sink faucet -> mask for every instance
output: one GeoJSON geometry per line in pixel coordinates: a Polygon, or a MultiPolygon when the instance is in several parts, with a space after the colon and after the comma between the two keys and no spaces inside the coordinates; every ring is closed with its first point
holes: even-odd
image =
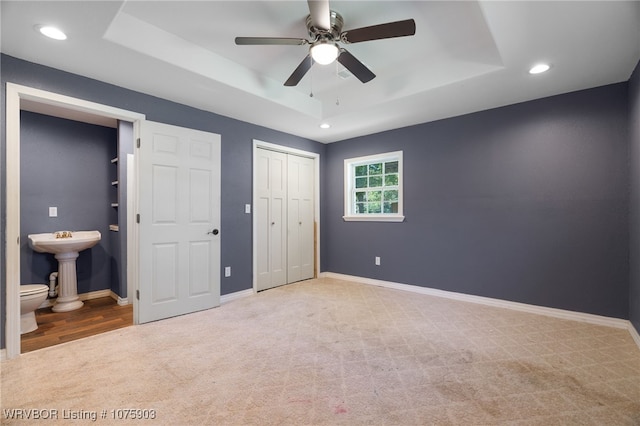
{"type": "Polygon", "coordinates": [[[72,233],[69,231],[63,231],[61,232],[56,232],[55,235],[56,239],[63,238],[70,238],[72,237],[72,233]]]}

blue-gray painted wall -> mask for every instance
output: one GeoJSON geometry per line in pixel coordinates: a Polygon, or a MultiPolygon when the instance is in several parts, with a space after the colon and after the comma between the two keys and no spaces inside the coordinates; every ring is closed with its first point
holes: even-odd
{"type": "Polygon", "coordinates": [[[83,123],[22,111],[21,116],[21,186],[20,190],[21,210],[21,274],[22,284],[33,283],[48,283],[49,274],[58,270],[58,263],[52,254],[34,252],[28,245],[28,234],[62,231],[99,230],[102,235],[101,241],[92,248],[81,252],[76,263],[79,294],[111,288],[112,278],[111,267],[115,260],[113,250],[118,241],[112,241],[108,224],[117,222],[117,213],[110,206],[113,189],[111,185],[115,168],[109,161],[117,155],[117,140],[116,129],[83,123]],[[57,207],[58,217],[48,217],[49,206],[57,207]]]}
{"type": "Polygon", "coordinates": [[[630,176],[630,236],[631,242],[630,247],[630,280],[629,303],[629,317],[636,330],[640,334],[640,62],[636,67],[629,82],[629,118],[630,150],[629,157],[631,171],[630,176]]]}
{"type": "MultiPolygon", "coordinates": [[[[222,295],[251,287],[251,217],[242,213],[245,204],[251,202],[251,140],[255,138],[321,154],[322,270],[351,274],[623,318],[631,317],[639,329],[639,277],[628,281],[639,262],[629,262],[629,222],[632,236],[640,241],[640,225],[628,217],[630,180],[632,193],[637,193],[640,181],[629,176],[627,154],[630,145],[640,151],[638,123],[638,70],[630,83],[617,84],[326,145],[321,144],[32,63],[1,55],[1,115],[4,119],[5,82],[13,82],[146,114],[148,119],[222,134],[222,265],[233,267],[233,277],[221,279],[222,295]],[[342,159],[398,149],[405,150],[405,224],[343,223],[342,159]],[[382,266],[374,268],[373,256],[382,256],[382,266]]],[[[5,167],[5,120],[1,125],[0,166],[5,167]]],[[[4,302],[1,309],[0,347],[4,347],[4,302]]],[[[0,235],[3,242],[7,216],[2,204],[0,235]]],[[[6,190],[2,173],[0,189],[4,203],[6,190]]],[[[1,294],[5,296],[5,276],[1,276],[1,294]]],[[[637,160],[631,159],[632,170],[640,168],[637,160]]],[[[4,271],[5,257],[1,256],[0,263],[4,271]]]]}
{"type": "Polygon", "coordinates": [[[627,84],[622,83],[529,102],[353,139],[329,145],[327,151],[323,227],[325,233],[323,269],[334,272],[532,304],[628,319],[628,179],[627,84]],[[397,150],[404,151],[404,213],[407,219],[402,223],[343,222],[343,159],[397,150]],[[374,256],[381,256],[381,266],[374,266],[374,256]]]}
{"type": "MultiPolygon", "coordinates": [[[[253,138],[315,153],[321,154],[321,176],[323,172],[323,162],[326,145],[310,140],[226,117],[173,102],[26,61],[2,54],[0,58],[0,71],[1,93],[0,106],[2,114],[1,126],[0,167],[4,171],[5,161],[6,133],[4,115],[7,82],[19,84],[145,114],[148,120],[220,134],[221,138],[221,184],[223,189],[221,197],[221,266],[232,266],[232,277],[221,277],[221,295],[252,288],[252,225],[251,214],[244,214],[245,204],[252,202],[252,156],[253,138]]],[[[3,204],[0,219],[2,223],[0,230],[3,242],[6,223],[6,207],[3,202],[6,198],[5,178],[3,173],[1,187],[3,204]]],[[[5,302],[0,305],[0,347],[4,348],[5,314],[5,302]]],[[[6,293],[6,277],[2,273],[0,290],[3,300],[6,293]]],[[[6,260],[2,255],[0,260],[3,271],[6,260]]],[[[323,189],[321,184],[321,198],[323,189]]]]}

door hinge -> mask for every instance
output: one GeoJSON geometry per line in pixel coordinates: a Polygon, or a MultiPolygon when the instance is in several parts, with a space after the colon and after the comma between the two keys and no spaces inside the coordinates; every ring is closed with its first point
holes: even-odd
{"type": "Polygon", "coordinates": [[[140,223],[140,214],[137,214],[136,217],[136,222],[139,223],[140,223]]]}
{"type": "Polygon", "coordinates": [[[136,299],[139,300],[140,300],[140,294],[139,290],[136,290],[136,299]]]}
{"type": "Polygon", "coordinates": [[[136,141],[137,143],[137,148],[140,148],[141,143],[141,139],[139,138],[138,137],[136,141]]]}

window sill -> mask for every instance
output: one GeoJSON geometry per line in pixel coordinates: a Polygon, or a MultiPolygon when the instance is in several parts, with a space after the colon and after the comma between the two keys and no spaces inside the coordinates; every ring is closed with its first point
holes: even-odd
{"type": "Polygon", "coordinates": [[[378,222],[403,222],[406,216],[400,215],[390,215],[367,215],[347,216],[343,216],[343,220],[348,222],[351,221],[355,221],[378,222]]]}

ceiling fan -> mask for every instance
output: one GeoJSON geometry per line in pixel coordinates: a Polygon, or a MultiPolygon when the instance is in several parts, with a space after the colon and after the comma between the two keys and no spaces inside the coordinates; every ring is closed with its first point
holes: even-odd
{"type": "Polygon", "coordinates": [[[310,45],[309,52],[283,85],[288,86],[296,86],[312,66],[314,62],[325,65],[337,60],[364,84],[377,76],[345,49],[338,46],[338,43],[348,44],[396,37],[411,36],[415,34],[415,21],[411,19],[370,26],[346,31],[342,31],[344,21],[341,15],[330,9],[329,0],[307,0],[310,12],[306,19],[306,24],[310,39],[294,38],[248,37],[235,37],[235,45],[310,45]]]}

